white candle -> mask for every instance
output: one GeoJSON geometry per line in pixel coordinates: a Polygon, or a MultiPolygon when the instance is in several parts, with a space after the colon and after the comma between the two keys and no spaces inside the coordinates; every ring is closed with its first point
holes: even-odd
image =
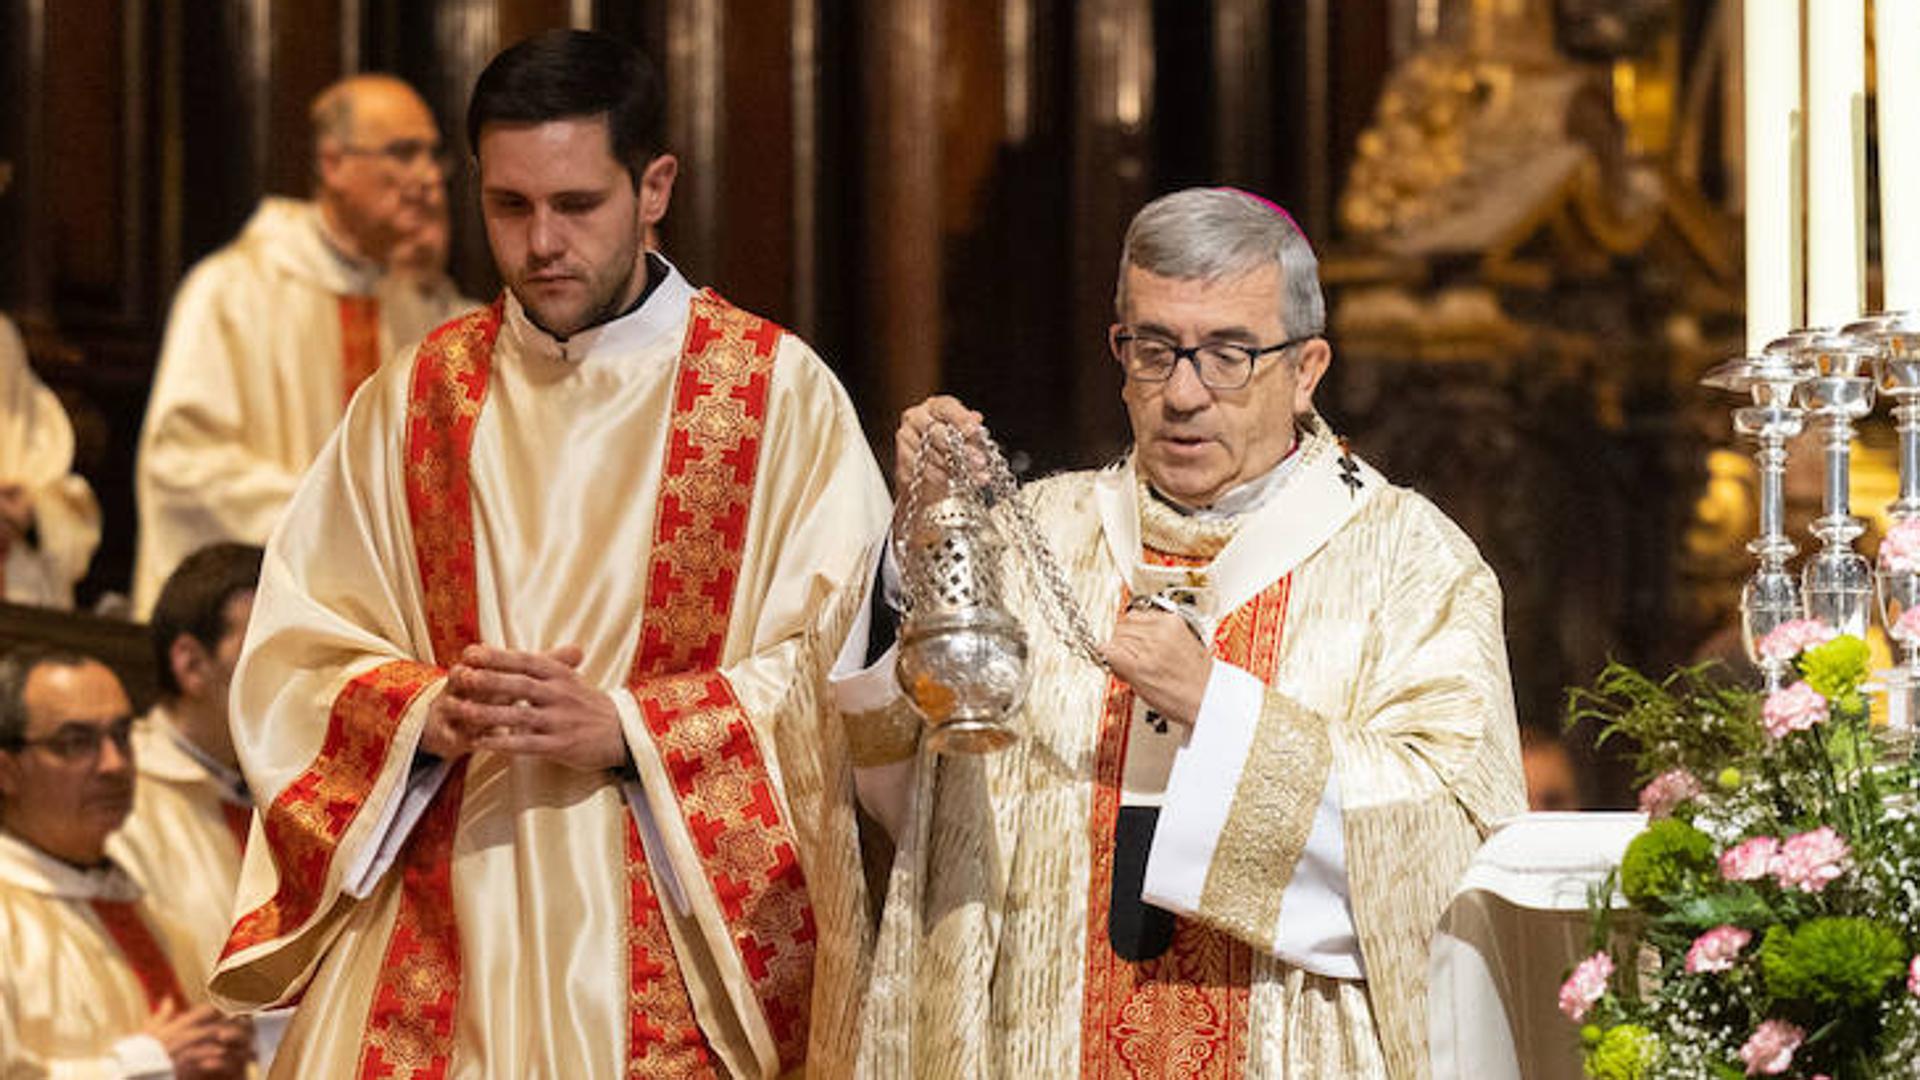
{"type": "Polygon", "coordinates": [[[1920,310],[1920,113],[1915,110],[1920,98],[1920,0],[1876,0],[1876,97],[1878,114],[1881,252],[1885,309],[1891,311],[1920,310]]]}
{"type": "Polygon", "coordinates": [[[1866,41],[1865,0],[1811,0],[1807,6],[1807,211],[1806,312],[1810,326],[1834,326],[1855,320],[1863,312],[1865,293],[1865,85],[1866,41]]]}
{"type": "Polygon", "coordinates": [[[1745,204],[1747,348],[1757,350],[1801,323],[1800,206],[1800,103],[1801,97],[1799,0],[1745,0],[1743,19],[1743,49],[1746,166],[1745,204]]]}

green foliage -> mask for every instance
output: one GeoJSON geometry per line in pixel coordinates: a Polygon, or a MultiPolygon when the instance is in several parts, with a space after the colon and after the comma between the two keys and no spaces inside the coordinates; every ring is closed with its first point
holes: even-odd
{"type": "Polygon", "coordinates": [[[1911,1074],[1920,1054],[1920,1000],[1906,991],[1906,968],[1920,938],[1920,755],[1871,726],[1866,690],[1868,651],[1860,640],[1842,637],[1801,653],[1794,672],[1832,705],[1829,721],[1774,739],[1760,721],[1761,693],[1717,682],[1708,667],[1685,668],[1659,681],[1616,663],[1592,687],[1569,696],[1569,723],[1598,722],[1600,740],[1628,739],[1643,781],[1680,768],[1701,779],[1705,789],[1633,838],[1615,874],[1589,892],[1591,948],[1607,950],[1625,965],[1587,1016],[1581,1040],[1587,1073],[1602,1080],[1738,1080],[1746,1071],[1736,1052],[1763,1019],[1787,1019],[1808,1031],[1789,1074],[1863,1080],[1911,1074]],[[1816,893],[1781,887],[1770,874],[1753,881],[1727,881],[1718,872],[1720,854],[1759,836],[1781,841],[1826,825],[1844,838],[1850,851],[1841,877],[1816,893]],[[1726,971],[1687,973],[1686,955],[1701,933],[1718,926],[1744,927],[1758,938],[1726,971]],[[1632,909],[1613,908],[1624,893],[1632,909]]]}
{"type": "Polygon", "coordinates": [[[1645,1027],[1635,1024],[1621,1024],[1606,1030],[1585,1055],[1584,1066],[1587,1073],[1596,1080],[1642,1080],[1661,1055],[1661,1040],[1645,1027]]]}
{"type": "Polygon", "coordinates": [[[1600,725],[1597,744],[1624,737],[1637,744],[1638,773],[1642,782],[1676,767],[1701,777],[1715,776],[1725,767],[1742,765],[1760,752],[1766,739],[1759,721],[1759,695],[1749,689],[1724,683],[1724,673],[1711,663],[1680,669],[1658,682],[1628,666],[1613,661],[1602,672],[1591,689],[1577,687],[1569,692],[1567,722],[1569,727],[1591,719],[1600,725]]]}
{"type": "Polygon", "coordinates": [[[1768,928],[1759,953],[1767,990],[1777,998],[1826,1006],[1862,1006],[1877,999],[1890,981],[1901,975],[1906,968],[1907,948],[1897,931],[1870,919],[1855,917],[1817,917],[1792,930],[1779,924],[1768,928]]]}
{"type": "Polygon", "coordinates": [[[1621,888],[1630,901],[1643,908],[1664,906],[1668,897],[1681,893],[1712,875],[1717,866],[1714,842],[1710,837],[1688,823],[1675,819],[1662,819],[1652,823],[1629,843],[1621,862],[1621,888]]]}

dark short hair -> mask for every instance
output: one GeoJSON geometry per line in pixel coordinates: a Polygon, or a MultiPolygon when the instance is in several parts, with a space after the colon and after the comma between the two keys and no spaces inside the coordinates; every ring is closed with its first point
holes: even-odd
{"type": "Polygon", "coordinates": [[[183,691],[171,669],[171,648],[181,635],[187,635],[212,650],[229,629],[223,613],[234,596],[257,587],[264,551],[258,546],[235,543],[216,543],[199,549],[182,561],[168,578],[159,595],[149,621],[149,634],[156,666],[156,679],[162,694],[171,699],[183,691]]]}
{"type": "Polygon", "coordinates": [[[655,65],[640,50],[603,33],[558,28],[524,40],[498,54],[478,77],[467,112],[466,133],[470,152],[477,158],[482,128],[496,122],[536,124],[567,118],[606,115],[613,156],[626,167],[636,187],[648,163],[664,152],[664,89],[655,65]]]}
{"type": "Polygon", "coordinates": [[[24,698],[28,682],[35,671],[44,666],[77,667],[104,662],[89,654],[65,647],[36,643],[15,646],[0,656],[0,750],[12,751],[20,748],[27,736],[29,719],[24,698]]]}

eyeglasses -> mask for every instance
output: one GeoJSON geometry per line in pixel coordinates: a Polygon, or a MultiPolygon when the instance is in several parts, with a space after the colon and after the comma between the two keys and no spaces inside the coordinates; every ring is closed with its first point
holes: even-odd
{"type": "Polygon", "coordinates": [[[90,764],[97,761],[103,741],[110,739],[123,756],[130,753],[132,732],[136,718],[130,715],[115,719],[104,726],[77,722],[66,724],[50,735],[35,739],[23,739],[14,744],[15,748],[43,747],[57,759],[70,764],[90,764]]]}
{"type": "Polygon", "coordinates": [[[1111,349],[1129,377],[1144,382],[1164,382],[1170,380],[1181,359],[1191,361],[1202,384],[1210,389],[1233,390],[1245,387],[1250,381],[1256,360],[1263,356],[1281,352],[1320,336],[1316,333],[1301,335],[1273,345],[1259,347],[1220,342],[1183,347],[1159,337],[1144,335],[1116,326],[1111,333],[1111,349]]]}
{"type": "Polygon", "coordinates": [[[413,169],[429,163],[443,174],[451,173],[453,162],[451,153],[438,140],[398,139],[381,146],[364,146],[344,145],[338,148],[344,154],[380,157],[399,169],[413,169]]]}

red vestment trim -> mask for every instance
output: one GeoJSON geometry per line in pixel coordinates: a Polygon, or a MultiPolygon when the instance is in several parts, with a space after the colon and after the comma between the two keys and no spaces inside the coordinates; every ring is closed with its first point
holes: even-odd
{"type": "Polygon", "coordinates": [[[150,1013],[156,1013],[169,1002],[177,1009],[185,1009],[187,1001],[172,965],[134,902],[93,899],[90,905],[104,927],[130,965],[143,991],[150,1013]]]}
{"type": "Polygon", "coordinates": [[[342,295],[338,299],[342,344],[342,404],[350,401],[358,387],[377,370],[381,362],[380,343],[380,307],[378,299],[372,296],[342,295]]]}
{"type": "Polygon", "coordinates": [[[335,850],[372,789],[401,717],[416,695],[439,675],[435,669],[404,660],[379,666],[352,680],[335,700],[322,745],[312,764],[277,796],[263,816],[263,831],[277,868],[278,884],[274,896],[236,921],[222,957],[296,931],[316,914],[335,850]]]}
{"type": "MultiPolygon", "coordinates": [[[[1253,956],[1251,946],[1230,935],[1186,918],[1176,918],[1172,944],[1162,955],[1140,962],[1124,961],[1112,951],[1108,922],[1114,860],[1115,825],[1119,814],[1126,747],[1132,725],[1133,691],[1116,677],[1110,678],[1098,749],[1090,828],[1091,870],[1088,907],[1087,974],[1082,1016],[1081,1076],[1090,1080],[1147,1080],[1238,1077],[1244,1074],[1248,1045],[1248,1014],[1253,956]]],[[[1279,580],[1229,615],[1215,631],[1214,655],[1268,680],[1272,677],[1284,626],[1291,576],[1279,580]]],[[[1198,562],[1147,552],[1150,561],[1178,565],[1198,562]]]]}
{"type": "Polygon", "coordinates": [[[805,1060],[816,930],[795,843],[749,718],[718,668],[745,544],[774,361],[784,331],[776,325],[733,307],[709,290],[693,300],[668,435],[668,450],[647,574],[647,598],[631,680],[640,711],[660,756],[784,1070],[805,1060]]]}
{"type": "MultiPolygon", "coordinates": [[[[405,490],[434,661],[444,670],[478,637],[477,567],[473,534],[470,464],[471,445],[490,379],[492,349],[502,322],[502,299],[436,329],[416,352],[406,418],[405,490]]],[[[461,978],[460,935],[453,904],[451,856],[469,762],[460,760],[435,795],[400,857],[400,901],[366,1022],[358,1075],[367,1080],[438,1080],[449,1073],[461,978]]]]}

